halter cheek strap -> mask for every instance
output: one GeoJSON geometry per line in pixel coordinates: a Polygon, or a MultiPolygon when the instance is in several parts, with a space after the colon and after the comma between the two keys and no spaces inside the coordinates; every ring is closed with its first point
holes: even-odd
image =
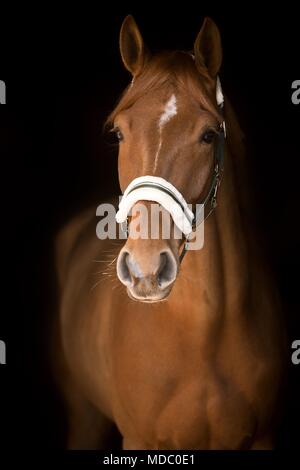
{"type": "MultiPolygon", "coordinates": [[[[180,263],[188,249],[189,237],[193,230],[211,214],[217,205],[217,192],[220,184],[224,163],[224,139],[226,136],[225,122],[223,120],[216,142],[214,157],[214,170],[211,183],[210,188],[204,200],[200,202],[202,209],[203,210],[192,212],[182,194],[168,181],[163,178],[149,175],[143,176],[136,178],[129,184],[124,193],[119,205],[119,209],[116,215],[116,222],[121,223],[126,221],[132,207],[139,201],[144,200],[156,202],[164,207],[170,214],[175,224],[185,236],[185,243],[180,258],[180,263]]],[[[217,77],[216,88],[216,100],[219,107],[223,112],[224,98],[219,77],[217,77]]]]}

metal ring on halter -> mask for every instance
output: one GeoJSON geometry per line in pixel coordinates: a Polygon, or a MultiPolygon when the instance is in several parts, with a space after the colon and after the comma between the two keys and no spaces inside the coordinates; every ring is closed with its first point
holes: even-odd
{"type": "Polygon", "coordinates": [[[120,223],[121,229],[121,231],[125,233],[128,238],[129,232],[129,225],[128,218],[127,216],[126,220],[120,223]]]}

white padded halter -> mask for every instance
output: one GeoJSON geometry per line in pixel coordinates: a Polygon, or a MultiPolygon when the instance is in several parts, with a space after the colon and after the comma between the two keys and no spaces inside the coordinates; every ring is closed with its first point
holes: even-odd
{"type": "Polygon", "coordinates": [[[174,222],[181,232],[187,236],[192,232],[192,223],[194,216],[193,212],[189,208],[187,203],[182,195],[171,183],[160,177],[146,175],[136,178],[129,184],[124,193],[121,201],[119,205],[119,209],[116,215],[116,221],[119,223],[125,222],[132,207],[139,201],[143,200],[156,202],[163,206],[171,215],[174,222]],[[151,187],[151,183],[155,183],[155,186],[151,187]],[[139,187],[140,183],[144,186],[139,187]]]}
{"type": "MultiPolygon", "coordinates": [[[[168,181],[161,177],[145,175],[134,179],[128,186],[125,191],[119,205],[119,209],[116,215],[116,221],[119,223],[125,222],[133,206],[139,201],[143,200],[156,202],[164,207],[170,214],[175,224],[186,237],[190,235],[193,229],[193,223],[194,215],[192,211],[189,207],[182,194],[168,181]]],[[[216,100],[219,107],[222,108],[224,103],[224,98],[219,77],[217,77],[216,90],[216,100]]],[[[223,122],[224,133],[226,137],[225,122],[223,122]]]]}

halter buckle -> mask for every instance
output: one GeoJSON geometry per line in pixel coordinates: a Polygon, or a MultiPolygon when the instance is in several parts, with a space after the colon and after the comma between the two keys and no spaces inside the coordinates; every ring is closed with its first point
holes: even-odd
{"type": "Polygon", "coordinates": [[[181,264],[182,261],[185,255],[189,249],[189,238],[186,238],[181,253],[179,257],[179,263],[181,264]]]}
{"type": "Polygon", "coordinates": [[[125,235],[126,233],[126,237],[128,237],[129,233],[129,227],[128,218],[127,216],[126,220],[120,223],[121,230],[125,235]]]}

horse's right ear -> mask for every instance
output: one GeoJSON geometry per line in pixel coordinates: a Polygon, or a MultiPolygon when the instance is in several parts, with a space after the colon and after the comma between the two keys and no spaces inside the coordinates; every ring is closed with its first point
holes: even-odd
{"type": "Polygon", "coordinates": [[[143,68],[145,60],[146,53],[143,40],[137,25],[134,19],[131,15],[128,15],[123,22],[120,32],[120,51],[123,62],[125,66],[131,73],[134,77],[140,74],[143,68]]]}

